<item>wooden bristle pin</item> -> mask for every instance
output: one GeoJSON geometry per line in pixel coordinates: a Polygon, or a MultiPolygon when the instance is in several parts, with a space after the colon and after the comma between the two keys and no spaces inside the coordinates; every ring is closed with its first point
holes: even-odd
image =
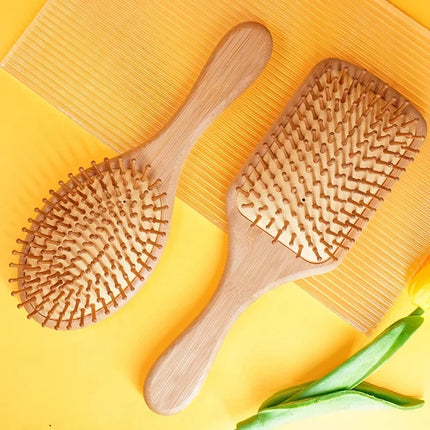
{"type": "Polygon", "coordinates": [[[426,133],[425,121],[415,108],[393,89],[370,73],[356,66],[337,59],[327,59],[315,67],[237,175],[227,194],[230,252],[222,281],[213,299],[193,323],[158,360],[148,375],[145,387],[145,397],[151,408],[159,413],[170,414],[182,410],[197,393],[230,326],[246,306],[271,288],[286,282],[329,271],[338,266],[373,214],[419,149],[426,133]]]}
{"type": "Polygon", "coordinates": [[[259,23],[241,23],[226,34],[213,53],[188,97],[171,121],[150,141],[118,157],[104,160],[100,163],[92,162],[88,169],[79,168],[76,175],[68,174],[69,181],[60,181],[58,190],[49,191],[50,199],[43,199],[43,209],[36,209],[37,216],[30,220],[30,228],[23,228],[27,238],[17,240],[23,249],[14,252],[20,259],[14,265],[19,273],[10,282],[17,282],[20,299],[29,316],[44,326],[56,329],[74,329],[90,325],[106,317],[127,302],[139,289],[148,278],[158,261],[166,242],[177,183],[182,166],[188,153],[204,131],[226,107],[234,101],[260,74],[271,55],[272,41],[269,31],[259,23]]]}

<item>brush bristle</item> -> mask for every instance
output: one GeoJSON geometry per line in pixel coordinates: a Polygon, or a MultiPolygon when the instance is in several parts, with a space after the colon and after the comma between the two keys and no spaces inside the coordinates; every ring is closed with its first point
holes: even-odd
{"type": "Polygon", "coordinates": [[[106,159],[103,164],[92,163],[92,167],[86,170],[81,168],[78,175],[69,175],[70,180],[66,183],[60,181],[61,188],[57,191],[50,190],[51,198],[42,200],[45,204],[42,210],[36,209],[38,215],[35,220],[29,219],[32,227],[23,229],[27,234],[26,239],[16,241],[23,245],[22,251],[13,251],[21,255],[20,263],[10,265],[18,267],[18,278],[10,280],[19,282],[19,289],[12,294],[21,294],[22,303],[18,307],[25,306],[29,313],[28,317],[38,316],[42,324],[58,329],[68,329],[80,327],[93,323],[112,312],[145,280],[155,261],[154,250],[160,246],[158,239],[166,234],[163,227],[168,222],[163,219],[163,195],[157,190],[161,180],[150,179],[148,166],[141,170],[137,170],[135,159],[125,167],[120,159],[110,161],[106,159]]]}
{"type": "Polygon", "coordinates": [[[418,152],[424,137],[415,135],[418,118],[407,116],[408,102],[389,95],[388,86],[374,80],[373,76],[363,70],[360,74],[340,66],[338,70],[327,69],[313,81],[286,117],[282,118],[276,131],[259,146],[243,177],[243,183],[237,190],[237,203],[239,211],[254,225],[262,229],[302,258],[313,263],[321,263],[331,259],[337,259],[339,254],[348,250],[364,226],[405,168],[418,152]]]}

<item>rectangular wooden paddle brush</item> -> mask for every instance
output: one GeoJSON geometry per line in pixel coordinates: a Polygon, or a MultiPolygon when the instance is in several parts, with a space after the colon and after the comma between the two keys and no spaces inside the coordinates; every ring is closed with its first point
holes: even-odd
{"type": "Polygon", "coordinates": [[[227,209],[229,225],[229,254],[226,269],[216,294],[198,318],[174,343],[155,364],[146,380],[145,397],[149,406],[158,413],[171,414],[182,410],[198,392],[204,381],[224,337],[235,320],[246,307],[265,292],[283,283],[332,270],[338,266],[375,211],[417,153],[426,133],[426,122],[413,106],[392,88],[367,71],[338,59],[327,59],[315,67],[262,140],[234,180],[227,194],[227,209]]]}

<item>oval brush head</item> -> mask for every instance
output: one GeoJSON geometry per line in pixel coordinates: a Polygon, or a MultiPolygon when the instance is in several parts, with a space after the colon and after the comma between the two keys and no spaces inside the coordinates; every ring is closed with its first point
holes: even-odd
{"type": "Polygon", "coordinates": [[[20,257],[18,264],[10,264],[18,269],[18,277],[10,281],[17,281],[19,289],[13,294],[20,294],[22,304],[31,316],[43,325],[57,329],[71,329],[89,325],[105,317],[127,301],[143,284],[154,267],[166,243],[177,183],[186,156],[201,135],[217,116],[249,87],[261,73],[270,57],[272,49],[271,35],[263,25],[253,22],[244,22],[232,28],[220,41],[207,62],[188,96],[170,121],[149,141],[112,160],[107,160],[86,170],[81,168],[77,176],[70,175],[67,183],[60,182],[60,189],[51,193],[42,210],[36,209],[38,215],[29,229],[25,228],[26,238],[17,242],[23,245],[22,251],[15,251],[20,257]]]}
{"type": "Polygon", "coordinates": [[[143,170],[136,169],[136,160],[125,163],[119,158],[97,165],[92,161],[92,167],[86,170],[81,167],[79,175],[69,175],[69,182],[61,182],[59,191],[50,190],[51,198],[42,200],[45,205],[42,209],[35,209],[38,217],[29,220],[31,227],[22,229],[27,235],[25,239],[16,241],[23,246],[21,251],[12,251],[20,256],[19,263],[9,265],[18,268],[18,277],[9,282],[19,282],[19,289],[11,294],[20,294],[22,302],[17,306],[27,308],[29,318],[33,317],[44,326],[60,329],[71,329],[89,325],[105,317],[133,295],[137,283],[142,283],[157,258],[157,249],[161,248],[159,238],[166,235],[162,227],[169,222],[163,219],[163,195],[158,190],[161,181],[150,177],[148,164],[143,170]]]}
{"type": "Polygon", "coordinates": [[[321,263],[331,259],[337,259],[349,249],[373,213],[410,162],[418,152],[425,136],[425,123],[417,111],[399,94],[368,72],[353,65],[337,60],[329,59],[317,66],[314,79],[304,90],[299,92],[293,107],[284,113],[257,149],[242,177],[244,183],[237,187],[237,203],[239,211],[251,222],[271,235],[274,241],[279,241],[308,262],[321,263]]]}

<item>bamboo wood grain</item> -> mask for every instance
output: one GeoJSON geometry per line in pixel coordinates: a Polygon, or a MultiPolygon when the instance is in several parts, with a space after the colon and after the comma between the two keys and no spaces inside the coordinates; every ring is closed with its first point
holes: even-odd
{"type": "MultiPolygon", "coordinates": [[[[237,25],[219,43],[186,100],[174,117],[149,143],[128,152],[123,158],[135,159],[142,164],[140,159],[151,160],[151,166],[156,169],[165,184],[176,189],[181,169],[185,159],[192,147],[209,125],[244,91],[252,84],[262,71],[269,60],[272,50],[272,41],[269,31],[261,24],[254,22],[248,22],[237,25]]],[[[174,202],[171,196],[170,203],[174,202]]]]}
{"type": "Polygon", "coordinates": [[[400,175],[418,152],[426,133],[425,121],[415,108],[392,88],[370,73],[352,64],[336,59],[328,59],[317,65],[303,83],[235,178],[229,189],[226,200],[229,229],[229,252],[225,271],[215,296],[193,323],[159,358],[147,376],[144,392],[147,403],[155,411],[162,414],[177,413],[189,404],[201,387],[229,328],[247,306],[267,291],[283,283],[330,271],[337,267],[400,175]]]}
{"type": "Polygon", "coordinates": [[[221,40],[203,70],[191,92],[172,120],[150,141],[117,157],[92,166],[75,176],[69,175],[70,181],[60,184],[60,190],[50,192],[52,198],[43,200],[45,204],[35,220],[30,219],[31,226],[24,241],[18,240],[23,246],[18,264],[10,264],[18,267],[18,277],[10,281],[18,282],[21,301],[30,316],[45,326],[57,329],[69,329],[87,326],[104,318],[130,300],[148,278],[158,261],[166,242],[178,179],[186,156],[204,131],[260,74],[270,57],[272,49],[270,32],[263,25],[253,22],[246,22],[236,26],[221,40]]]}
{"type": "Polygon", "coordinates": [[[269,290],[282,283],[319,273],[321,269],[301,259],[297,259],[294,253],[285,248],[281,243],[273,244],[271,238],[265,232],[251,227],[250,223],[238,213],[232,205],[228,205],[228,218],[232,227],[229,231],[229,253],[224,274],[215,294],[209,304],[192,324],[163,354],[156,362],[146,380],[144,393],[147,404],[157,413],[165,415],[174,414],[184,409],[197,394],[204,382],[225,336],[239,315],[255,300],[269,290]]]}

